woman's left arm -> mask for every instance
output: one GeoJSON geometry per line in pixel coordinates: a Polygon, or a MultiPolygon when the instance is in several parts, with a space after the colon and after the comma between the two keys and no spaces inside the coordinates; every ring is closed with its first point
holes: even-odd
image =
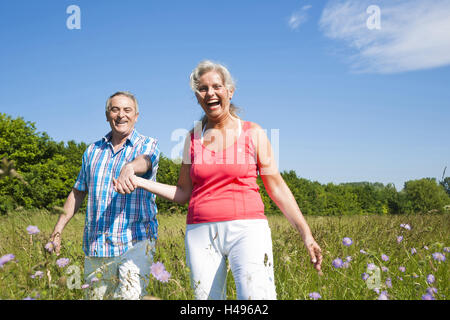
{"type": "Polygon", "coordinates": [[[252,136],[256,149],[258,166],[263,183],[269,196],[275,203],[283,213],[288,220],[300,234],[316,270],[320,272],[321,270],[322,256],[320,247],[315,240],[307,223],[291,191],[280,174],[278,170],[272,148],[266,134],[259,125],[253,123],[252,127],[253,131],[252,136]]]}

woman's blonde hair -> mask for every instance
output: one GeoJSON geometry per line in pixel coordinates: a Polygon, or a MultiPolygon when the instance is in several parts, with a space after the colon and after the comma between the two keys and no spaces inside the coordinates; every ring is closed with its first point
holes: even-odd
{"type": "MultiPolygon", "coordinates": [[[[224,65],[207,60],[202,60],[192,72],[190,76],[190,85],[193,92],[196,93],[198,92],[199,80],[205,73],[213,71],[217,72],[221,77],[226,88],[231,91],[235,91],[235,82],[227,68],[224,65]]],[[[232,116],[238,118],[237,113],[241,110],[232,103],[231,102],[229,110],[232,116]]],[[[202,128],[206,125],[207,121],[206,114],[201,118],[202,124],[202,128]]]]}

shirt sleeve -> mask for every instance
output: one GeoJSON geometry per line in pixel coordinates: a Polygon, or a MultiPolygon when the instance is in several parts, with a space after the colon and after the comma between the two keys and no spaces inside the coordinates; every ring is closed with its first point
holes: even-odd
{"type": "Polygon", "coordinates": [[[139,154],[142,155],[142,154],[147,155],[151,163],[151,170],[148,170],[146,174],[143,175],[143,178],[148,179],[155,181],[156,181],[156,176],[158,168],[160,153],[158,141],[157,139],[149,138],[147,138],[144,143],[143,142],[142,148],[139,154]]]}
{"type": "Polygon", "coordinates": [[[82,166],[79,173],[76,181],[73,187],[73,188],[78,190],[81,191],[88,191],[88,186],[89,180],[88,182],[89,175],[87,174],[87,170],[88,154],[89,146],[85,151],[82,158],[82,166]]]}

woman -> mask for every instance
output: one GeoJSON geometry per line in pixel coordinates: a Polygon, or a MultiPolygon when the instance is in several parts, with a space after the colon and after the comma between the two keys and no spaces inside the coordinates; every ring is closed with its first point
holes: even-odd
{"type": "Polygon", "coordinates": [[[320,272],[322,259],[321,249],[314,239],[308,226],[291,192],[278,171],[270,144],[266,135],[259,125],[242,120],[236,116],[236,109],[231,102],[235,88],[231,75],[224,66],[208,61],[202,61],[191,74],[190,84],[205,114],[199,127],[194,128],[186,139],[183,160],[177,185],[171,186],[133,176],[127,186],[114,182],[117,191],[121,193],[130,192],[136,187],[143,188],[157,195],[180,204],[189,203],[185,241],[187,262],[191,272],[191,282],[194,289],[196,299],[226,299],[226,259],[228,259],[236,283],[237,299],[276,299],[273,269],[272,240],[270,231],[256,180],[258,171],[269,195],[290,222],[300,233],[316,270],[320,272]]]}

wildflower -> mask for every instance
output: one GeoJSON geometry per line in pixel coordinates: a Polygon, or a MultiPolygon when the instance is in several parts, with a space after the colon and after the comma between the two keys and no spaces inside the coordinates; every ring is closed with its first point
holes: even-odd
{"type": "Polygon", "coordinates": [[[383,268],[381,268],[383,272],[387,272],[388,270],[388,268],[384,266],[381,267],[383,268]]]}
{"type": "Polygon", "coordinates": [[[168,281],[170,277],[171,276],[169,272],[165,270],[164,264],[160,262],[156,262],[158,263],[153,263],[151,266],[151,274],[159,281],[164,282],[168,282],[168,281]]]}
{"type": "Polygon", "coordinates": [[[159,277],[159,279],[158,279],[160,282],[167,283],[170,278],[171,274],[166,270],[164,270],[159,277]]]}
{"type": "Polygon", "coordinates": [[[383,254],[382,253],[381,258],[383,261],[388,261],[389,259],[389,257],[387,255],[383,254]]]}
{"type": "Polygon", "coordinates": [[[30,276],[33,280],[34,279],[37,277],[42,278],[44,274],[42,271],[36,271],[36,272],[35,274],[30,276]]]}
{"type": "Polygon", "coordinates": [[[387,291],[382,291],[378,298],[378,300],[389,300],[388,296],[387,291]]]}
{"type": "Polygon", "coordinates": [[[37,300],[33,298],[32,298],[29,296],[28,296],[22,300],[37,300]]]}
{"type": "Polygon", "coordinates": [[[426,246],[422,247],[426,250],[428,250],[430,249],[426,246]]]}
{"type": "Polygon", "coordinates": [[[392,288],[392,282],[391,278],[387,278],[385,282],[387,288],[392,288]]]}
{"type": "Polygon", "coordinates": [[[449,251],[450,253],[450,247],[444,247],[443,251],[448,253],[449,251]]]}
{"type": "Polygon", "coordinates": [[[400,224],[400,228],[401,227],[407,230],[411,230],[411,228],[409,224],[400,224]]]}
{"type": "Polygon", "coordinates": [[[51,253],[51,251],[52,253],[55,247],[54,243],[50,241],[50,242],[47,243],[44,248],[49,252],[51,253]]]}
{"type": "Polygon", "coordinates": [[[437,252],[436,252],[432,254],[434,260],[440,261],[442,262],[446,260],[446,258],[444,254],[437,252]]]}
{"type": "Polygon", "coordinates": [[[434,287],[428,287],[427,289],[427,293],[431,295],[433,295],[437,293],[437,289],[434,287]]]}
{"type": "Polygon", "coordinates": [[[342,259],[338,258],[337,257],[334,261],[333,259],[332,265],[336,268],[341,268],[343,264],[343,263],[342,259]]]}
{"type": "Polygon", "coordinates": [[[351,238],[347,237],[346,237],[344,238],[343,239],[343,243],[345,246],[349,246],[352,245],[353,242],[351,238]]]}
{"type": "Polygon", "coordinates": [[[414,278],[418,278],[419,276],[415,273],[413,273],[412,276],[414,278]]]}
{"type": "Polygon", "coordinates": [[[35,226],[29,225],[26,229],[28,233],[29,234],[31,235],[39,233],[40,231],[37,226],[35,226]]]}
{"type": "Polygon", "coordinates": [[[422,296],[422,300],[435,300],[435,298],[430,294],[428,293],[422,296]]]}
{"type": "Polygon", "coordinates": [[[96,277],[93,277],[91,280],[91,284],[99,281],[100,280],[96,277]]]}
{"type": "Polygon", "coordinates": [[[398,236],[397,239],[397,243],[398,243],[402,242],[403,238],[403,236],[398,236]]]}
{"type": "Polygon", "coordinates": [[[317,292],[311,292],[313,293],[309,293],[309,297],[315,300],[320,299],[321,297],[321,295],[317,292]]]}
{"type": "Polygon", "coordinates": [[[65,265],[69,264],[69,261],[71,261],[67,258],[61,258],[57,260],[56,259],[56,264],[60,267],[62,267],[60,268],[67,266],[65,265]]]}
{"type": "Polygon", "coordinates": [[[364,273],[361,275],[363,280],[365,281],[369,278],[369,274],[365,273],[364,273]]]}
{"type": "Polygon", "coordinates": [[[351,262],[352,261],[352,257],[350,256],[348,256],[344,259],[348,262],[351,262]]]}
{"type": "Polygon", "coordinates": [[[16,257],[12,254],[7,254],[3,256],[0,259],[0,267],[3,268],[3,265],[10,261],[14,259],[16,257]]]}
{"type": "Polygon", "coordinates": [[[417,250],[415,248],[411,248],[411,254],[413,255],[417,253],[417,250]]]}
{"type": "Polygon", "coordinates": [[[370,264],[367,264],[367,270],[372,271],[376,269],[376,265],[372,263],[368,263],[370,264]]]}
{"type": "Polygon", "coordinates": [[[361,248],[360,253],[365,254],[366,254],[368,253],[364,250],[362,249],[361,248]]]}
{"type": "Polygon", "coordinates": [[[85,289],[89,287],[89,284],[83,284],[81,287],[81,289],[85,289]]]}
{"type": "Polygon", "coordinates": [[[347,261],[343,262],[343,263],[342,267],[346,269],[350,267],[350,263],[347,261]]]}
{"type": "Polygon", "coordinates": [[[434,283],[435,279],[434,275],[430,274],[427,276],[427,283],[430,284],[434,283]]]}
{"type": "Polygon", "coordinates": [[[400,266],[399,269],[399,271],[404,272],[406,271],[406,268],[404,266],[400,266]]]}

